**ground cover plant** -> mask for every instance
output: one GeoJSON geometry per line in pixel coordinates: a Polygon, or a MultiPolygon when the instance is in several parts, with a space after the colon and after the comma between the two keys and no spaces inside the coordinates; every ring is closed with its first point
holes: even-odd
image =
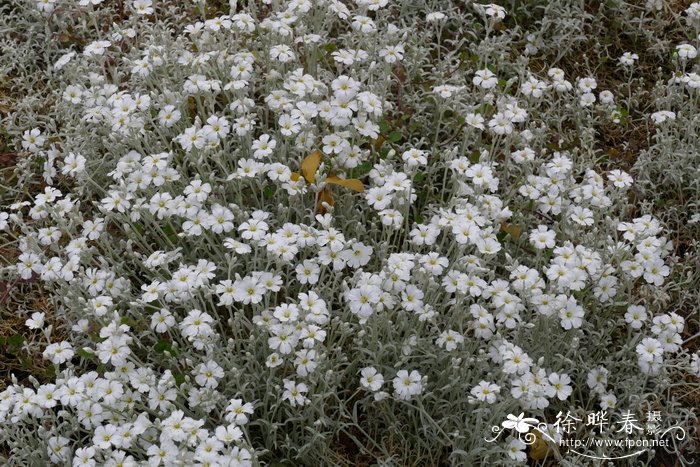
{"type": "Polygon", "coordinates": [[[700,255],[700,121],[698,117],[700,3],[673,1],[501,1],[295,0],[291,1],[11,0],[0,5],[0,169],[3,174],[0,191],[0,458],[5,465],[135,466],[342,465],[594,465],[609,458],[614,465],[691,465],[698,457],[700,255]],[[572,440],[666,441],[636,450],[625,444],[568,444],[572,440]]]}

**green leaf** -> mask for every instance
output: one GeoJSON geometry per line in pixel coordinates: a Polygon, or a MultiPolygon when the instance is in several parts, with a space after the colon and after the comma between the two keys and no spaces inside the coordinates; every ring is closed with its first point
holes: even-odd
{"type": "Polygon", "coordinates": [[[483,103],[478,109],[477,113],[481,114],[483,117],[483,115],[492,113],[495,110],[493,106],[487,103],[483,103]]]}
{"type": "Polygon", "coordinates": [[[183,384],[185,380],[185,378],[184,374],[180,373],[173,373],[173,376],[175,380],[177,386],[179,386],[183,384]]]}
{"type": "Polygon", "coordinates": [[[381,120],[383,121],[380,121],[379,125],[381,133],[386,134],[388,134],[391,130],[391,125],[385,120],[381,120]]]}
{"type": "Polygon", "coordinates": [[[134,327],[135,323],[134,321],[129,318],[125,316],[121,318],[120,323],[123,324],[124,324],[132,328],[134,327]]]}
{"type": "Polygon", "coordinates": [[[82,348],[79,348],[77,352],[79,356],[83,357],[82,358],[90,360],[95,358],[95,354],[87,351],[82,348]]]}
{"type": "Polygon", "coordinates": [[[161,339],[154,345],[154,349],[157,353],[162,354],[166,351],[171,352],[172,348],[170,342],[166,340],[161,339]]]}
{"type": "Polygon", "coordinates": [[[9,337],[8,342],[10,346],[17,347],[21,347],[24,341],[24,337],[22,335],[16,334],[9,337]]]}
{"type": "Polygon", "coordinates": [[[274,197],[275,191],[274,187],[273,187],[269,185],[263,189],[263,194],[265,198],[270,199],[274,197]]]}
{"type": "Polygon", "coordinates": [[[170,223],[168,223],[163,226],[163,231],[167,237],[172,243],[176,243],[177,241],[177,233],[174,228],[170,223]]]}
{"type": "Polygon", "coordinates": [[[98,333],[93,333],[89,335],[89,336],[92,342],[99,343],[103,342],[108,338],[104,338],[100,337],[98,333]]]}
{"type": "Polygon", "coordinates": [[[356,174],[352,176],[357,177],[369,173],[372,169],[373,165],[371,161],[366,161],[359,165],[355,170],[356,170],[356,174]]]}
{"type": "Polygon", "coordinates": [[[403,138],[402,134],[398,131],[393,131],[388,135],[387,139],[392,143],[395,143],[403,138]]]}

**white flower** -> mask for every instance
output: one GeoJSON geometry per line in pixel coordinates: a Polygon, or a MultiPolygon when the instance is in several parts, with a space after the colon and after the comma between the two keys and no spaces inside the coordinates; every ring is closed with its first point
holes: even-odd
{"type": "Polygon", "coordinates": [[[176,324],[175,317],[166,309],[162,309],[155,312],[151,317],[151,321],[150,325],[152,329],[159,333],[165,333],[176,324]]]}
{"type": "Polygon", "coordinates": [[[374,32],[376,30],[376,26],[373,20],[366,16],[361,16],[359,15],[354,17],[351,24],[353,29],[356,31],[366,34],[374,32]]]}
{"type": "Polygon", "coordinates": [[[431,12],[426,15],[426,21],[431,22],[437,22],[441,20],[446,18],[445,14],[441,12],[431,12]]]}
{"type": "Polygon", "coordinates": [[[76,449],[74,454],[73,461],[73,465],[76,467],[94,467],[96,464],[94,457],[97,451],[92,447],[88,447],[84,448],[80,448],[76,449]]]}
{"type": "Polygon", "coordinates": [[[366,367],[361,370],[361,378],[360,380],[361,386],[373,392],[378,391],[384,383],[384,379],[383,375],[378,372],[374,367],[366,367]]]}
{"type": "Polygon", "coordinates": [[[283,381],[285,389],[281,398],[288,401],[292,407],[299,405],[304,405],[310,401],[305,395],[309,390],[307,385],[303,383],[298,384],[292,380],[284,379],[283,381]]]}
{"type": "Polygon", "coordinates": [[[7,220],[11,217],[8,213],[4,212],[0,212],[0,231],[8,229],[7,228],[9,224],[7,220]]]}
{"type": "Polygon", "coordinates": [[[23,133],[22,147],[27,150],[34,153],[38,151],[44,144],[46,139],[38,128],[33,128],[32,130],[28,130],[23,133]]]}
{"type": "Polygon", "coordinates": [[[635,53],[629,52],[625,52],[619,59],[619,61],[622,65],[629,66],[633,65],[635,61],[639,60],[639,56],[635,53]]]}
{"type": "Polygon", "coordinates": [[[419,395],[423,391],[422,382],[422,377],[416,370],[412,370],[410,373],[406,370],[399,370],[397,373],[393,381],[393,385],[396,397],[400,399],[407,400],[415,395],[419,395]]]}
{"type": "Polygon", "coordinates": [[[499,5],[495,4],[488,4],[486,5],[475,5],[475,8],[483,9],[484,14],[488,16],[497,20],[501,20],[505,18],[506,14],[505,8],[499,5]]]}
{"type": "Polygon", "coordinates": [[[647,318],[646,308],[642,306],[636,305],[630,305],[624,317],[626,322],[629,323],[631,328],[636,329],[640,329],[643,325],[647,318]]]}
{"type": "Polygon", "coordinates": [[[76,54],[77,53],[72,51],[63,55],[54,63],[53,67],[55,70],[59,70],[69,63],[76,54]]]}
{"type": "Polygon", "coordinates": [[[696,377],[700,376],[700,353],[696,352],[696,353],[692,355],[691,360],[690,366],[690,370],[696,377]]]}
{"type": "Polygon", "coordinates": [[[74,352],[72,347],[69,342],[64,341],[59,342],[51,344],[47,346],[43,353],[44,358],[52,361],[56,365],[58,365],[66,362],[73,358],[74,352]]]}
{"type": "Polygon", "coordinates": [[[402,60],[404,52],[405,52],[403,44],[398,44],[394,46],[388,46],[383,48],[379,50],[379,56],[383,58],[388,63],[392,64],[402,60]]]}
{"type": "Polygon", "coordinates": [[[276,353],[272,353],[267,357],[265,365],[269,368],[274,368],[284,363],[284,359],[283,359],[276,353]]]}
{"type": "Polygon", "coordinates": [[[527,458],[525,450],[527,446],[523,441],[517,438],[513,438],[509,443],[507,449],[507,453],[510,458],[518,462],[524,462],[527,458]]]}
{"type": "Polygon", "coordinates": [[[105,425],[100,425],[95,429],[93,438],[92,439],[92,443],[97,447],[103,449],[109,449],[113,444],[117,436],[117,426],[110,424],[105,425]]]}
{"type": "Polygon", "coordinates": [[[99,56],[104,55],[107,48],[111,46],[111,41],[94,41],[86,46],[83,50],[83,55],[88,56],[99,56]]]}
{"type": "Polygon", "coordinates": [[[600,405],[603,410],[612,410],[616,408],[617,404],[617,399],[615,395],[611,393],[603,393],[601,397],[600,405]]]}
{"type": "Polygon", "coordinates": [[[593,225],[594,221],[593,215],[593,211],[587,208],[579,206],[576,206],[572,208],[570,216],[571,220],[580,225],[587,226],[593,225]]]}
{"type": "Polygon", "coordinates": [[[643,278],[649,283],[659,286],[663,284],[665,279],[670,273],[670,268],[664,264],[663,260],[659,258],[655,258],[648,261],[644,265],[644,271],[643,278]]]}
{"type": "Polygon", "coordinates": [[[595,104],[596,99],[595,95],[591,92],[587,92],[582,94],[581,94],[579,103],[582,107],[586,107],[591,106],[594,102],[595,104]]]}
{"type": "Polygon", "coordinates": [[[69,446],[70,442],[70,439],[62,436],[51,436],[48,440],[46,448],[51,459],[56,464],[69,461],[69,456],[70,450],[69,446]]]}
{"type": "Polygon", "coordinates": [[[479,86],[484,89],[491,89],[495,87],[498,83],[498,79],[494,73],[487,69],[482,69],[475,72],[475,75],[472,80],[475,85],[479,86]]]}
{"type": "Polygon", "coordinates": [[[530,76],[521,86],[522,92],[527,96],[531,96],[537,98],[542,97],[544,93],[548,88],[547,84],[543,81],[541,81],[532,76],[530,76]]]}
{"type": "Polygon", "coordinates": [[[73,85],[68,85],[63,94],[63,99],[73,104],[79,104],[82,100],[81,98],[83,94],[81,87],[73,85]]]}
{"type": "Polygon", "coordinates": [[[441,97],[446,99],[451,97],[457,92],[463,88],[460,86],[444,85],[441,85],[433,87],[433,92],[437,94],[441,97]]]}
{"type": "Polygon", "coordinates": [[[181,112],[172,105],[166,105],[163,109],[159,111],[158,116],[159,124],[167,128],[169,128],[176,124],[181,118],[181,112]]]}
{"type": "Polygon", "coordinates": [[[61,172],[65,175],[69,175],[74,176],[81,173],[85,171],[86,158],[79,154],[75,154],[71,152],[64,159],[64,165],[61,172]]]}
{"type": "Polygon", "coordinates": [[[349,145],[348,141],[338,135],[339,134],[334,133],[323,137],[322,141],[324,145],[323,148],[323,152],[327,154],[338,154],[345,151],[349,149],[349,145]]]}
{"type": "Polygon", "coordinates": [[[513,120],[508,116],[504,113],[499,112],[494,115],[492,119],[488,122],[489,128],[495,133],[499,135],[507,135],[513,133],[513,120]]]}
{"type": "Polygon", "coordinates": [[[213,389],[217,387],[220,379],[224,376],[224,370],[214,360],[210,360],[206,363],[203,363],[197,366],[193,372],[195,376],[195,382],[200,386],[213,389]]]}
{"type": "Polygon", "coordinates": [[[579,79],[578,84],[579,89],[583,94],[590,93],[597,88],[597,83],[594,77],[586,77],[579,79]]]}
{"type": "Polygon", "coordinates": [[[295,55],[292,49],[288,46],[284,44],[282,44],[271,47],[269,53],[270,53],[270,57],[284,63],[288,62],[295,59],[295,55]]]}
{"type": "Polygon", "coordinates": [[[584,311],[580,305],[578,305],[574,297],[566,297],[562,300],[564,307],[560,310],[559,314],[561,321],[561,326],[567,330],[581,327],[583,321],[584,311]]]}
{"type": "Polygon", "coordinates": [[[660,342],[656,339],[652,338],[644,338],[641,343],[637,345],[635,349],[641,360],[648,362],[652,362],[663,355],[664,351],[663,347],[660,342]]]}
{"type": "Polygon", "coordinates": [[[42,272],[44,267],[41,262],[39,256],[34,253],[23,253],[18,257],[17,270],[20,275],[22,279],[30,279],[34,273],[39,274],[42,272]]]}
{"type": "Polygon", "coordinates": [[[529,235],[530,242],[535,248],[541,250],[554,248],[556,244],[555,240],[556,234],[553,230],[549,230],[545,225],[539,225],[537,229],[530,232],[530,237],[529,235]]]}
{"type": "Polygon", "coordinates": [[[500,392],[500,386],[485,381],[481,381],[478,385],[471,389],[470,393],[478,400],[484,402],[491,404],[495,403],[500,392]]]}
{"type": "Polygon", "coordinates": [[[215,435],[217,439],[226,444],[232,443],[240,440],[243,436],[243,432],[237,425],[232,424],[227,426],[218,426],[215,430],[215,435]]]}
{"type": "Polygon", "coordinates": [[[626,188],[632,185],[633,180],[631,176],[625,172],[618,170],[612,170],[608,175],[608,179],[613,182],[614,186],[621,188],[626,188]]]}
{"type": "Polygon", "coordinates": [[[354,244],[348,249],[343,251],[343,256],[347,265],[352,268],[358,268],[366,265],[369,261],[374,249],[359,242],[354,244]]]}
{"type": "Polygon", "coordinates": [[[464,337],[460,334],[453,330],[449,330],[441,333],[439,337],[437,338],[436,343],[438,346],[443,347],[448,351],[452,351],[456,349],[458,345],[464,343],[464,337]]]}
{"type": "Polygon", "coordinates": [[[254,152],[253,155],[256,159],[260,159],[268,157],[271,155],[276,147],[277,143],[269,134],[262,134],[259,138],[254,141],[251,148],[254,152]]]}
{"type": "Polygon", "coordinates": [[[572,394],[573,390],[572,386],[570,386],[571,381],[570,377],[566,374],[551,373],[548,378],[550,385],[552,396],[556,395],[557,398],[561,400],[565,400],[572,394]]]}
{"type": "Polygon", "coordinates": [[[697,57],[697,49],[693,46],[689,44],[681,44],[676,46],[676,50],[678,54],[678,56],[685,60],[693,59],[697,57]]]}
{"type": "Polygon", "coordinates": [[[475,128],[483,130],[485,129],[484,122],[484,118],[480,114],[476,113],[468,113],[465,117],[465,123],[475,128]]]}
{"type": "Polygon", "coordinates": [[[657,125],[665,122],[670,119],[671,121],[676,119],[676,114],[675,112],[663,110],[664,111],[659,111],[651,114],[651,118],[657,125]]]}
{"type": "Polygon", "coordinates": [[[607,379],[609,372],[606,368],[602,367],[598,367],[593,369],[588,373],[587,378],[587,383],[588,387],[597,392],[603,393],[607,384],[607,379]]]}
{"type": "Polygon", "coordinates": [[[142,15],[148,15],[153,13],[153,5],[152,0],[133,0],[132,7],[137,14],[142,15]]]}
{"type": "Polygon", "coordinates": [[[31,314],[31,318],[26,320],[25,325],[30,329],[39,329],[43,328],[44,324],[45,313],[41,312],[35,312],[31,314]]]}

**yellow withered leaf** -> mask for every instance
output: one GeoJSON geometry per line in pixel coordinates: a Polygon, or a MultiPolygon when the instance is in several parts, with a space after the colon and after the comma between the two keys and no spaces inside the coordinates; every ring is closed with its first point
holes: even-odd
{"type": "Polygon", "coordinates": [[[325,187],[319,191],[316,198],[316,203],[315,210],[316,214],[320,214],[322,215],[326,213],[326,209],[323,205],[324,202],[331,206],[335,205],[334,204],[334,198],[331,191],[328,187],[325,187]]]}
{"type": "Polygon", "coordinates": [[[377,151],[381,148],[385,141],[385,140],[384,136],[380,135],[376,139],[371,142],[372,146],[373,146],[375,151],[377,151]]]}
{"type": "Polygon", "coordinates": [[[331,184],[340,185],[360,193],[364,192],[364,185],[360,180],[356,179],[342,179],[334,175],[331,175],[326,178],[326,183],[331,184]]]}
{"type": "Polygon", "coordinates": [[[521,235],[523,229],[521,225],[511,224],[505,222],[501,222],[501,230],[506,233],[510,234],[513,239],[518,239],[521,235]]]}
{"type": "Polygon", "coordinates": [[[535,441],[529,448],[529,457],[534,460],[541,460],[545,458],[550,453],[550,449],[547,443],[539,432],[535,430],[534,433],[536,437],[535,441]]]}
{"type": "Polygon", "coordinates": [[[316,176],[316,172],[320,164],[321,158],[321,154],[319,151],[315,151],[305,157],[301,164],[301,172],[306,180],[307,182],[311,183],[315,182],[316,176]]]}
{"type": "Polygon", "coordinates": [[[301,176],[298,172],[292,172],[290,178],[291,180],[295,182],[298,181],[301,176]]]}

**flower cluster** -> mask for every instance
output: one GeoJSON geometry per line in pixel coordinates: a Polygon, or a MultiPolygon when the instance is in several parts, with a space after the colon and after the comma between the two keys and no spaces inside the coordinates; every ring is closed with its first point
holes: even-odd
{"type": "MultiPolygon", "coordinates": [[[[127,1],[127,21],[102,28],[85,28],[85,44],[53,52],[49,72],[58,87],[49,125],[27,124],[16,136],[41,187],[0,211],[0,231],[12,237],[19,255],[2,273],[25,282],[38,281],[52,296],[60,333],[35,309],[21,319],[42,340],[26,344],[53,366],[50,380],[13,381],[0,394],[0,441],[11,447],[14,458],[33,465],[255,465],[283,459],[305,464],[329,464],[329,439],[369,432],[384,444],[384,430],[423,423],[440,446],[452,446],[456,464],[476,464],[475,451],[494,463],[527,459],[520,439],[483,448],[481,432],[516,407],[542,417],[575,407],[613,408],[623,402],[641,413],[648,387],[666,391],[679,367],[698,375],[698,355],[688,351],[688,322],[658,299],[673,287],[676,259],[672,237],[658,216],[633,200],[636,171],[613,161],[602,165],[592,143],[599,125],[621,125],[626,94],[596,76],[508,61],[498,47],[525,47],[504,22],[510,13],[497,4],[431,8],[428,4],[382,0],[245,2],[190,11],[148,0],[127,1]],[[475,24],[474,35],[464,35],[460,24],[475,24]],[[176,25],[165,20],[172,7],[176,25]]],[[[111,15],[119,7],[98,1],[40,0],[33,14],[48,27],[68,24],[75,15],[111,15]]],[[[684,42],[674,48],[675,85],[692,94],[700,81],[694,70],[696,47],[684,42]]],[[[659,132],[671,131],[686,111],[646,109],[643,119],[659,132]]],[[[625,73],[634,74],[641,56],[629,51],[616,58],[625,73]]],[[[389,448],[367,439],[368,451],[390,458],[389,448]]],[[[700,18],[697,3],[685,12],[689,22],[700,18]]],[[[528,38],[527,55],[536,53],[535,39],[528,38]]]]}

